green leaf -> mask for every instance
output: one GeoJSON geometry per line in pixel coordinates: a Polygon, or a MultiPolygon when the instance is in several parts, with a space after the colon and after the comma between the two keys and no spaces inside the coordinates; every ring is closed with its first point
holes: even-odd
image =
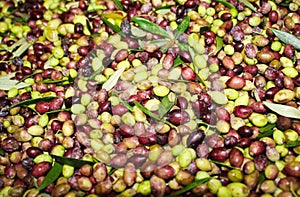
{"type": "Polygon", "coordinates": [[[175,58],[173,67],[176,67],[185,63],[180,57],[179,55],[175,58]]]}
{"type": "Polygon", "coordinates": [[[40,82],[40,83],[47,84],[55,84],[65,82],[69,80],[64,79],[58,80],[46,79],[41,81],[40,82]]]}
{"type": "Polygon", "coordinates": [[[134,101],[135,106],[136,106],[144,113],[154,119],[158,121],[161,121],[167,124],[172,127],[173,127],[175,126],[171,123],[161,118],[157,115],[153,113],[146,108],[138,102],[136,101],[134,101]]]}
{"type": "Polygon", "coordinates": [[[156,24],[149,21],[143,18],[137,17],[133,17],[132,20],[133,21],[141,28],[151,33],[155,34],[168,38],[172,38],[168,32],[167,31],[156,24]]]}
{"type": "Polygon", "coordinates": [[[256,12],[256,8],[247,0],[240,0],[238,1],[244,3],[245,6],[249,8],[253,11],[256,12]]]}
{"type": "Polygon", "coordinates": [[[50,114],[57,113],[63,111],[71,111],[71,108],[66,108],[68,109],[62,109],[54,110],[46,112],[46,114],[50,114]]]}
{"type": "Polygon", "coordinates": [[[18,49],[14,52],[13,51],[13,55],[12,58],[21,56],[32,44],[27,42],[26,40],[25,40],[18,49]]]}
{"type": "Polygon", "coordinates": [[[185,193],[190,190],[191,190],[197,186],[203,183],[209,182],[208,181],[212,178],[208,177],[210,178],[206,178],[194,181],[194,182],[188,185],[182,189],[173,193],[172,194],[167,196],[168,197],[174,197],[179,196],[185,193]]]}
{"type": "Polygon", "coordinates": [[[128,103],[122,100],[120,101],[122,105],[123,104],[128,110],[132,112],[133,111],[133,107],[128,103]]]}
{"type": "Polygon", "coordinates": [[[171,9],[170,8],[166,8],[164,9],[160,9],[155,11],[156,13],[161,15],[165,15],[171,12],[171,9]]]}
{"type": "Polygon", "coordinates": [[[106,17],[102,16],[102,18],[103,22],[107,25],[114,31],[119,34],[123,37],[127,37],[126,36],[121,30],[118,26],[113,24],[109,21],[108,20],[106,17]]]}
{"type": "Polygon", "coordinates": [[[27,42],[26,39],[27,38],[23,38],[21,39],[20,39],[8,48],[8,51],[11,52],[24,43],[27,42]]]}
{"type": "Polygon", "coordinates": [[[189,45],[184,43],[176,42],[178,43],[176,43],[180,50],[184,51],[188,51],[189,49],[189,45]]]}
{"type": "Polygon", "coordinates": [[[18,83],[20,82],[17,80],[9,80],[5,79],[7,80],[0,79],[0,90],[10,90],[11,88],[15,88],[20,89],[31,86],[32,85],[22,82],[18,83]]]}
{"type": "Polygon", "coordinates": [[[173,5],[165,5],[167,6],[163,6],[155,9],[155,11],[166,9],[170,9],[173,5]]]}
{"type": "Polygon", "coordinates": [[[295,49],[300,50],[300,39],[294,35],[280,30],[272,29],[271,27],[272,32],[283,42],[286,44],[291,44],[295,49]]]}
{"type": "Polygon", "coordinates": [[[61,174],[63,166],[59,163],[55,162],[51,169],[50,170],[47,174],[45,178],[41,184],[37,189],[39,190],[43,190],[44,189],[52,183],[58,179],[58,178],[61,174]]]}
{"type": "Polygon", "coordinates": [[[210,26],[204,26],[200,28],[200,34],[203,34],[205,31],[210,30],[210,26]]]}
{"type": "Polygon", "coordinates": [[[175,39],[177,39],[180,35],[186,31],[189,26],[190,23],[190,19],[187,15],[178,26],[175,31],[174,34],[175,39]]]}
{"type": "Polygon", "coordinates": [[[72,158],[68,158],[54,155],[50,155],[55,159],[55,161],[59,163],[68,165],[72,166],[76,168],[79,168],[86,164],[92,165],[92,166],[96,163],[94,162],[93,162],[85,160],[81,160],[72,158]]]}
{"type": "Polygon", "coordinates": [[[221,50],[223,46],[223,38],[222,38],[218,36],[216,36],[216,48],[217,52],[221,50]]]}
{"type": "Polygon", "coordinates": [[[287,147],[295,147],[300,146],[300,141],[289,141],[291,142],[286,142],[284,145],[287,147]]]}
{"type": "Polygon", "coordinates": [[[102,86],[102,88],[108,91],[112,89],[117,83],[122,74],[125,70],[125,67],[121,67],[123,68],[120,68],[112,74],[109,78],[102,86]]]}
{"type": "Polygon", "coordinates": [[[214,160],[209,160],[215,164],[226,167],[230,169],[237,169],[237,168],[226,164],[223,162],[216,161],[214,160]]]}
{"type": "Polygon", "coordinates": [[[260,132],[262,133],[258,133],[260,134],[256,137],[257,140],[262,138],[264,137],[268,137],[272,136],[274,131],[272,130],[275,128],[276,124],[269,124],[264,127],[260,128],[260,132]]]}
{"type": "Polygon", "coordinates": [[[159,116],[160,118],[164,117],[175,104],[176,100],[174,101],[170,101],[168,97],[168,95],[164,97],[163,97],[159,106],[159,111],[158,109],[159,116]]]}
{"type": "Polygon", "coordinates": [[[38,71],[26,76],[19,80],[17,84],[18,84],[23,81],[24,81],[29,78],[31,78],[37,74],[39,74],[43,72],[43,71],[40,70],[38,71]]]}
{"type": "Polygon", "coordinates": [[[171,39],[158,39],[156,40],[152,40],[148,43],[153,44],[154,44],[158,46],[159,47],[161,47],[167,44],[170,40],[171,39]]]}
{"type": "Polygon", "coordinates": [[[268,102],[264,101],[263,104],[268,108],[274,112],[282,116],[288,117],[289,118],[300,119],[300,110],[299,110],[296,108],[291,106],[279,104],[268,102]]]}
{"type": "Polygon", "coordinates": [[[114,3],[118,9],[119,10],[123,11],[123,6],[119,0],[113,0],[114,3]]]}
{"type": "Polygon", "coordinates": [[[50,96],[46,97],[36,98],[33,99],[25,100],[11,106],[9,107],[12,108],[20,106],[26,106],[31,104],[35,104],[41,101],[45,101],[46,102],[50,101],[55,98],[58,98],[54,96],[50,96]]]}
{"type": "Polygon", "coordinates": [[[235,8],[235,6],[228,2],[224,0],[218,0],[216,1],[226,6],[227,7],[233,9],[231,8],[235,8]]]}
{"type": "Polygon", "coordinates": [[[0,148],[0,155],[3,156],[5,155],[5,151],[4,150],[0,148]]]}

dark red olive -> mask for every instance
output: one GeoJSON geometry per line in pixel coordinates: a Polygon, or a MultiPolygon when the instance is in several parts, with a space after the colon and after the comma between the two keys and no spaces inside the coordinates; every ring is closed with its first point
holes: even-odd
{"type": "Polygon", "coordinates": [[[177,125],[183,124],[187,123],[190,119],[189,115],[188,113],[184,111],[179,109],[174,109],[176,110],[172,110],[169,114],[169,121],[174,124],[177,125]]]}
{"type": "Polygon", "coordinates": [[[204,139],[205,135],[204,131],[202,130],[198,130],[196,131],[195,131],[190,134],[189,135],[187,139],[187,147],[191,148],[195,148],[194,149],[200,144],[201,144],[204,139]]]}

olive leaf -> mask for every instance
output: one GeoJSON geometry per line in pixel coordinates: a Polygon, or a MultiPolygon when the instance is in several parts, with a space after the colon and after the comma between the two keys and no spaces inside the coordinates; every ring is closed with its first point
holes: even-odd
{"type": "Polygon", "coordinates": [[[69,80],[65,79],[55,80],[50,79],[47,79],[40,81],[40,83],[47,84],[55,84],[65,82],[69,80]]]}
{"type": "Polygon", "coordinates": [[[225,164],[224,162],[220,162],[215,160],[212,160],[210,159],[211,162],[217,165],[223,166],[228,168],[231,169],[236,169],[238,168],[225,164]]]}
{"type": "Polygon", "coordinates": [[[17,84],[21,83],[20,82],[24,81],[29,78],[31,78],[37,74],[41,74],[42,72],[42,70],[38,70],[40,71],[37,71],[31,74],[26,76],[19,80],[17,84]]]}
{"type": "Polygon", "coordinates": [[[63,111],[71,111],[71,108],[67,108],[65,109],[61,109],[49,111],[44,114],[50,114],[57,113],[63,111]]]}
{"type": "Polygon", "coordinates": [[[158,113],[160,118],[164,117],[170,110],[175,104],[176,102],[176,100],[172,101],[171,102],[168,96],[164,96],[166,97],[163,97],[159,106],[159,108],[158,113]]]}
{"type": "Polygon", "coordinates": [[[199,33],[202,35],[205,31],[210,30],[210,26],[203,26],[202,28],[201,26],[199,33]]]}
{"type": "Polygon", "coordinates": [[[153,44],[154,44],[158,46],[159,47],[161,47],[168,43],[170,40],[171,39],[158,39],[156,40],[152,40],[148,43],[153,44]]]}
{"type": "Polygon", "coordinates": [[[287,32],[285,32],[280,30],[272,29],[271,27],[272,32],[283,42],[286,44],[291,44],[295,49],[300,50],[300,39],[294,35],[287,32]]]}
{"type": "Polygon", "coordinates": [[[12,108],[20,106],[25,106],[38,103],[38,102],[43,101],[47,102],[52,100],[53,99],[58,97],[53,96],[49,96],[47,97],[43,97],[31,99],[25,100],[11,106],[9,107],[12,108]]]}
{"type": "Polygon", "coordinates": [[[186,31],[189,26],[190,22],[190,19],[187,15],[181,22],[175,30],[174,35],[175,39],[177,39],[180,35],[186,31]]]}
{"type": "Polygon", "coordinates": [[[240,0],[238,1],[244,3],[244,5],[253,11],[256,12],[256,8],[247,0],[240,0]]]}
{"type": "Polygon", "coordinates": [[[64,164],[72,166],[76,168],[81,168],[83,165],[88,164],[93,166],[95,163],[95,162],[84,160],[77,159],[64,157],[59,156],[55,155],[51,155],[55,160],[55,162],[62,164],[64,164]]]}
{"type": "Polygon", "coordinates": [[[284,145],[287,147],[295,147],[300,146],[300,141],[289,141],[291,142],[286,142],[284,145]]]}
{"type": "Polygon", "coordinates": [[[21,38],[23,39],[20,39],[12,45],[9,47],[8,46],[8,51],[11,52],[15,49],[21,45],[26,42],[26,38],[21,38]]]}
{"type": "Polygon", "coordinates": [[[30,46],[31,46],[33,45],[25,40],[18,49],[14,52],[13,51],[13,55],[12,58],[21,56],[30,46]]]}
{"type": "Polygon", "coordinates": [[[169,195],[166,197],[174,197],[179,196],[185,193],[190,190],[191,190],[197,186],[203,183],[209,182],[208,181],[212,178],[208,177],[210,178],[205,178],[197,180],[190,184],[185,187],[184,188],[169,195]]]}
{"type": "Polygon", "coordinates": [[[264,137],[267,137],[272,136],[274,131],[272,130],[275,128],[276,124],[269,124],[264,127],[260,128],[260,132],[262,133],[258,133],[260,134],[255,138],[258,140],[264,137]]]}
{"type": "Polygon", "coordinates": [[[10,90],[11,88],[15,88],[20,89],[31,86],[32,85],[22,82],[20,84],[18,80],[16,80],[0,79],[0,90],[10,90]]]}
{"type": "Polygon", "coordinates": [[[128,103],[122,100],[120,101],[122,105],[123,104],[128,110],[132,112],[133,111],[133,107],[128,103]]]}
{"type": "Polygon", "coordinates": [[[226,6],[227,7],[233,9],[231,8],[235,8],[235,6],[228,2],[223,0],[215,0],[218,2],[226,6]]]}
{"type": "Polygon", "coordinates": [[[3,156],[4,156],[6,151],[4,151],[4,150],[0,148],[0,155],[3,156]]]}
{"type": "Polygon", "coordinates": [[[274,112],[282,116],[284,116],[289,118],[300,119],[300,110],[297,109],[297,108],[290,106],[279,104],[277,104],[269,102],[264,101],[263,104],[268,108],[274,112]]]}
{"type": "Polygon", "coordinates": [[[216,37],[216,48],[217,52],[221,50],[223,46],[223,39],[221,37],[217,36],[216,37]]]}
{"type": "Polygon", "coordinates": [[[106,17],[102,16],[102,19],[104,23],[108,26],[114,31],[122,36],[122,37],[126,37],[126,36],[117,25],[112,24],[106,17]]]}
{"type": "Polygon", "coordinates": [[[185,63],[180,57],[179,55],[175,58],[174,62],[173,67],[174,68],[185,63]]]}
{"type": "Polygon", "coordinates": [[[172,38],[170,34],[164,29],[156,24],[149,21],[143,18],[137,17],[133,17],[132,20],[133,21],[141,28],[151,33],[155,34],[168,38],[172,38]]]}
{"type": "Polygon", "coordinates": [[[119,10],[123,11],[123,6],[119,0],[113,0],[114,3],[118,9],[119,10]]]}
{"type": "Polygon", "coordinates": [[[44,189],[51,184],[56,180],[57,180],[60,175],[61,175],[62,169],[63,168],[62,164],[55,162],[51,169],[50,170],[47,174],[45,178],[41,184],[37,189],[39,190],[43,190],[44,189]]]}
{"type": "Polygon", "coordinates": [[[102,85],[102,88],[108,91],[112,89],[117,83],[122,74],[125,70],[125,67],[122,67],[120,68],[112,74],[108,80],[102,85]]]}
{"type": "Polygon", "coordinates": [[[136,101],[134,101],[134,105],[138,107],[141,111],[155,120],[164,122],[165,123],[172,127],[174,127],[174,125],[168,121],[165,120],[161,118],[157,115],[153,113],[146,108],[138,102],[136,101]]]}

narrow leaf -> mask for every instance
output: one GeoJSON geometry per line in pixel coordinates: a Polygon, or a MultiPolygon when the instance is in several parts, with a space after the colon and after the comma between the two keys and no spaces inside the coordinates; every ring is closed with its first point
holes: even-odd
{"type": "Polygon", "coordinates": [[[123,37],[127,37],[126,36],[121,30],[118,26],[113,24],[109,21],[108,20],[106,17],[102,16],[102,18],[103,22],[107,25],[114,31],[119,34],[123,37]]]}
{"type": "Polygon", "coordinates": [[[158,109],[159,116],[160,118],[164,117],[166,113],[168,113],[171,108],[175,105],[175,101],[170,101],[168,97],[169,96],[164,96],[166,97],[163,97],[159,106],[159,111],[158,109]]]}
{"type": "Polygon", "coordinates": [[[256,8],[247,0],[240,0],[238,1],[244,3],[245,6],[249,8],[253,11],[256,12],[256,8]]]}
{"type": "Polygon", "coordinates": [[[118,9],[119,10],[123,11],[123,6],[119,0],[113,0],[114,3],[118,9]]]}
{"type": "Polygon", "coordinates": [[[176,43],[180,50],[183,51],[188,51],[189,49],[189,45],[184,43],[176,42],[178,43],[176,43]]]}
{"type": "Polygon", "coordinates": [[[54,155],[50,155],[53,157],[54,157],[55,161],[58,163],[62,164],[66,164],[72,166],[76,168],[79,168],[86,164],[93,165],[96,163],[94,162],[89,161],[85,160],[82,160],[71,158],[62,157],[54,155]]]}
{"type": "Polygon", "coordinates": [[[280,30],[272,29],[271,27],[272,32],[283,42],[286,44],[291,44],[295,49],[300,50],[300,39],[294,35],[280,30]]]}
{"type": "Polygon", "coordinates": [[[20,81],[16,80],[0,80],[0,90],[10,90],[11,88],[15,88],[20,89],[31,86],[32,85],[23,82],[19,83],[18,82],[20,81]]]}
{"type": "Polygon", "coordinates": [[[282,116],[284,116],[290,118],[300,119],[300,110],[299,110],[296,108],[290,106],[279,104],[277,104],[269,102],[263,101],[264,105],[274,112],[282,116]]]}
{"type": "Polygon", "coordinates": [[[19,80],[17,84],[19,84],[21,82],[27,80],[25,79],[31,78],[37,74],[39,74],[43,72],[40,70],[38,71],[37,71],[31,74],[26,76],[19,80]]]}
{"type": "Polygon", "coordinates": [[[155,9],[155,11],[165,9],[169,9],[174,5],[165,5],[167,6],[163,6],[155,9]]]}
{"type": "Polygon", "coordinates": [[[153,44],[154,44],[158,46],[159,47],[161,47],[168,43],[170,40],[171,39],[159,39],[157,40],[152,40],[148,43],[153,44]]]}
{"type": "Polygon", "coordinates": [[[25,100],[11,106],[9,107],[12,108],[20,106],[26,106],[31,104],[35,104],[41,101],[46,101],[46,102],[50,101],[55,98],[57,97],[54,96],[51,96],[47,97],[35,98],[33,99],[25,100]]]}
{"type": "Polygon", "coordinates": [[[134,101],[135,106],[136,106],[144,113],[154,119],[158,121],[161,121],[167,124],[172,127],[173,127],[175,126],[171,123],[161,118],[157,115],[153,113],[146,108],[138,102],[136,101],[134,101]]]}
{"type": "Polygon", "coordinates": [[[292,141],[290,142],[286,142],[284,145],[287,147],[295,147],[300,146],[300,141],[292,141]]]}
{"type": "Polygon", "coordinates": [[[15,77],[16,73],[17,72],[12,72],[14,73],[10,73],[6,75],[1,75],[0,78],[1,82],[3,80],[4,81],[5,80],[9,80],[13,77],[15,77]]]}
{"type": "Polygon", "coordinates": [[[226,164],[223,162],[216,161],[214,160],[209,160],[215,164],[226,167],[231,169],[235,169],[237,168],[226,164]]]}
{"type": "Polygon", "coordinates": [[[44,189],[52,183],[61,175],[62,169],[63,166],[59,163],[55,162],[51,169],[50,170],[47,174],[45,178],[41,184],[37,189],[39,190],[43,190],[44,189]]]}
{"type": "Polygon", "coordinates": [[[189,26],[190,22],[190,19],[187,15],[178,26],[175,31],[174,36],[176,40],[180,35],[186,31],[189,26]]]}
{"type": "Polygon", "coordinates": [[[21,38],[23,39],[20,39],[8,48],[8,51],[11,52],[15,49],[17,48],[15,47],[18,47],[24,43],[26,42],[26,38],[21,38]]]}
{"type": "Polygon", "coordinates": [[[182,189],[173,193],[172,194],[167,196],[168,197],[174,197],[179,196],[185,193],[190,190],[191,190],[197,186],[203,183],[209,182],[208,181],[212,178],[205,178],[203,179],[197,180],[192,183],[188,185],[182,189]]]}
{"type": "Polygon", "coordinates": [[[133,107],[128,103],[122,100],[120,101],[122,105],[123,104],[128,110],[132,112],[133,111],[133,107]]]}
{"type": "Polygon", "coordinates": [[[58,80],[46,79],[44,80],[43,80],[39,83],[48,84],[55,84],[65,82],[69,80],[64,79],[58,80]]]}
{"type": "Polygon", "coordinates": [[[210,30],[210,26],[204,26],[200,28],[200,34],[202,35],[205,31],[210,30]]]}
{"type": "Polygon", "coordinates": [[[5,151],[4,150],[0,148],[0,155],[3,156],[5,155],[5,151]]]}
{"type": "Polygon", "coordinates": [[[137,17],[133,17],[132,20],[136,23],[137,23],[138,26],[144,30],[145,30],[151,33],[159,35],[164,37],[172,39],[171,38],[171,37],[169,33],[167,31],[156,24],[149,21],[143,18],[137,17]]]}
{"type": "Polygon", "coordinates": [[[45,62],[44,67],[44,69],[53,68],[50,64],[52,60],[53,58],[54,60],[54,56],[52,56],[45,62]]]}
{"type": "Polygon", "coordinates": [[[108,91],[114,87],[117,83],[120,77],[125,70],[125,67],[121,67],[123,68],[120,68],[112,74],[108,80],[102,85],[102,88],[108,91]]]}
{"type": "Polygon", "coordinates": [[[14,53],[13,51],[13,55],[12,58],[21,56],[32,44],[31,44],[26,41],[23,43],[22,44],[14,53]]]}
{"type": "Polygon", "coordinates": [[[173,67],[176,67],[185,63],[180,57],[179,55],[175,58],[173,67]]]}
{"type": "Polygon", "coordinates": [[[46,114],[50,114],[57,113],[63,111],[71,111],[71,108],[66,108],[68,109],[62,109],[54,110],[46,112],[46,114]]]}
{"type": "Polygon", "coordinates": [[[223,39],[221,37],[217,36],[216,39],[216,48],[217,52],[221,50],[223,46],[223,39]]]}
{"type": "Polygon", "coordinates": [[[216,1],[226,6],[227,7],[233,9],[231,8],[235,8],[232,4],[224,0],[218,0],[216,1]]]}
{"type": "Polygon", "coordinates": [[[264,137],[268,137],[272,136],[274,131],[272,130],[275,128],[276,124],[270,124],[264,127],[260,128],[260,132],[262,133],[258,133],[260,134],[256,137],[256,139],[260,139],[264,137]]]}

